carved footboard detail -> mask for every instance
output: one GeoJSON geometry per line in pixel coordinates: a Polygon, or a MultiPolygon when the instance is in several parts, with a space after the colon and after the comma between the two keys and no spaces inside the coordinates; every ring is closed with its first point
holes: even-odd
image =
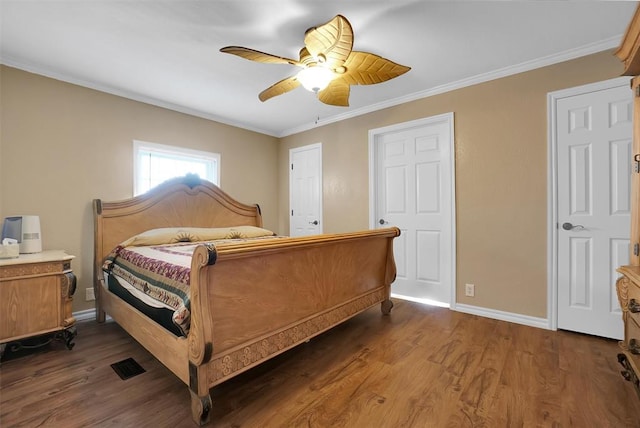
{"type": "Polygon", "coordinates": [[[209,422],[210,418],[210,413],[212,409],[212,400],[210,395],[199,396],[192,390],[190,390],[191,400],[191,409],[193,418],[196,423],[201,426],[209,422]]]}
{"type": "Polygon", "coordinates": [[[389,299],[385,299],[381,304],[381,311],[383,314],[384,315],[389,315],[393,306],[394,306],[392,301],[389,299]]]}
{"type": "Polygon", "coordinates": [[[192,272],[198,272],[192,276],[191,293],[191,299],[192,307],[199,308],[199,310],[192,311],[191,328],[188,342],[189,344],[189,358],[192,363],[197,366],[207,362],[210,359],[212,351],[212,319],[210,313],[211,303],[206,299],[207,295],[202,289],[206,280],[200,277],[201,273],[200,267],[215,264],[217,254],[214,246],[210,245],[197,247],[194,252],[191,266],[192,272]]]}
{"type": "Polygon", "coordinates": [[[192,312],[190,333],[188,339],[189,371],[189,386],[191,398],[191,408],[193,421],[202,426],[209,422],[212,401],[209,391],[209,380],[206,375],[205,364],[210,361],[213,351],[213,335],[212,328],[213,322],[210,311],[211,305],[207,298],[205,278],[200,267],[215,264],[217,256],[215,247],[211,245],[203,245],[196,248],[193,255],[191,268],[194,273],[191,277],[191,298],[192,312]]]}
{"type": "Polygon", "coordinates": [[[260,363],[265,360],[283,352],[331,328],[380,302],[385,300],[385,289],[380,289],[325,312],[278,332],[272,334],[240,348],[235,349],[214,358],[209,365],[209,377],[216,385],[260,363]]]}
{"type": "MultiPolygon", "coordinates": [[[[385,295],[386,297],[381,304],[381,311],[383,315],[389,315],[393,307],[393,303],[390,298],[391,292],[391,284],[395,281],[397,272],[394,256],[393,249],[393,239],[388,242],[389,249],[388,247],[387,255],[385,275],[385,283],[386,291],[385,295]]],[[[401,231],[397,231],[399,237],[401,231]]]]}

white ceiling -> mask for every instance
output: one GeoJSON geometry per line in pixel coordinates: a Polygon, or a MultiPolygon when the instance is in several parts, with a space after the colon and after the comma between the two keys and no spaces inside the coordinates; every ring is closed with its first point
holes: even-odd
{"type": "Polygon", "coordinates": [[[259,0],[207,1],[79,0],[63,1],[41,0],[0,0],[0,61],[7,65],[58,79],[275,136],[284,136],[316,126],[475,83],[527,70],[618,46],[636,7],[636,2],[596,1],[530,1],[526,2],[448,1],[365,1],[259,0]],[[383,84],[352,87],[349,108],[324,105],[312,93],[300,88],[264,102],[258,101],[258,93],[272,84],[296,72],[298,68],[288,65],[257,63],[219,52],[222,46],[237,45],[296,59],[307,28],[327,22],[337,14],[343,14],[351,23],[355,32],[354,50],[372,52],[413,68],[407,73],[383,84]]]}

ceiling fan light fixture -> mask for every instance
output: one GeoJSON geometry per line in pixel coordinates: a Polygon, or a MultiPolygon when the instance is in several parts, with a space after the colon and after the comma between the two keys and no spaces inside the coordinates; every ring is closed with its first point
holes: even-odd
{"type": "Polygon", "coordinates": [[[248,60],[264,63],[293,65],[302,68],[301,71],[277,82],[261,92],[257,97],[263,102],[275,96],[284,94],[301,86],[317,95],[318,100],[328,105],[347,107],[351,85],[370,85],[384,82],[399,76],[409,71],[410,67],[401,65],[375,54],[353,50],[353,27],[343,15],[336,15],[333,19],[319,26],[310,28],[304,34],[304,47],[299,50],[299,60],[278,56],[239,46],[229,46],[221,48],[221,52],[235,55],[248,60]]]}
{"type": "Polygon", "coordinates": [[[320,66],[305,67],[297,74],[297,78],[304,88],[316,94],[326,88],[334,77],[334,73],[330,69],[320,66]]]}

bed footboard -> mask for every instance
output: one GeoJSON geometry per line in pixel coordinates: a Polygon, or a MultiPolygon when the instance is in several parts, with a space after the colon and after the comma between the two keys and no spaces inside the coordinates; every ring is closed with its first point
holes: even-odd
{"type": "Polygon", "coordinates": [[[216,248],[203,245],[196,249],[192,265],[191,288],[191,329],[189,335],[189,372],[193,419],[198,424],[206,423],[211,404],[209,393],[210,388],[339,324],[380,302],[382,314],[389,314],[393,305],[390,299],[390,285],[395,278],[396,270],[393,255],[393,239],[400,233],[397,227],[372,231],[283,239],[216,248]]]}

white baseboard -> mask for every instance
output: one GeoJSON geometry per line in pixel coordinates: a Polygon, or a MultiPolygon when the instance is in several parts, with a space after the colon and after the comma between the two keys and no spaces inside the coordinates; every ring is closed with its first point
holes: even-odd
{"type": "Polygon", "coordinates": [[[457,303],[451,309],[461,312],[470,314],[519,324],[539,328],[551,330],[550,329],[549,321],[545,318],[534,317],[525,315],[501,311],[497,310],[474,306],[457,303]]]}
{"type": "Polygon", "coordinates": [[[74,312],[72,314],[76,321],[81,322],[79,321],[95,320],[96,318],[96,310],[92,308],[93,309],[88,309],[80,311],[74,312]]]}

